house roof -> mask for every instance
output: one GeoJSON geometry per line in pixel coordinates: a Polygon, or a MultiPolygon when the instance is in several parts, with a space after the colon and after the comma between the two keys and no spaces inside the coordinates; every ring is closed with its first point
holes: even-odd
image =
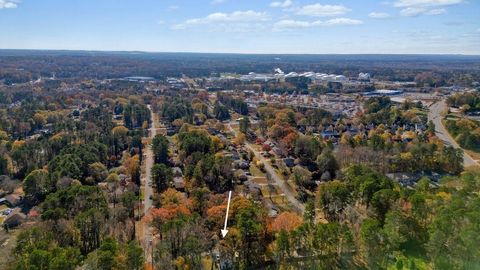
{"type": "Polygon", "coordinates": [[[290,158],[286,158],[283,160],[286,166],[291,167],[295,166],[295,162],[294,159],[290,158]]]}
{"type": "Polygon", "coordinates": [[[34,218],[39,216],[40,214],[38,210],[34,208],[30,210],[27,216],[30,218],[34,218]]]}
{"type": "Polygon", "coordinates": [[[182,171],[180,167],[175,167],[171,169],[174,171],[172,172],[176,173],[179,172],[177,173],[182,173],[182,171]]]}
{"type": "Polygon", "coordinates": [[[5,219],[4,224],[17,225],[22,222],[26,219],[26,215],[20,212],[17,212],[12,214],[5,219]]]}
{"type": "Polygon", "coordinates": [[[185,188],[185,181],[183,177],[175,177],[173,180],[175,188],[177,189],[181,189],[185,188]]]}
{"type": "Polygon", "coordinates": [[[14,194],[9,194],[11,195],[7,195],[5,198],[9,203],[14,204],[18,203],[21,199],[22,198],[18,195],[14,194]]]}

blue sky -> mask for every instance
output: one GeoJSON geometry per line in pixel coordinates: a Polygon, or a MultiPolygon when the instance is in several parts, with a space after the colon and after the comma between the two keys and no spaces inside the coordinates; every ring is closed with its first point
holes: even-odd
{"type": "Polygon", "coordinates": [[[381,1],[365,0],[182,0],[178,1],[166,0],[0,0],[0,48],[9,49],[128,50],[166,52],[220,52],[243,53],[312,53],[316,54],[337,53],[416,53],[425,54],[480,54],[480,0],[402,0],[381,1]]]}

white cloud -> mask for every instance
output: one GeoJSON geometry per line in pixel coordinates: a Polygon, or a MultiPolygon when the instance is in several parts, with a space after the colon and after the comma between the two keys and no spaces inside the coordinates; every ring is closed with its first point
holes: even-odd
{"type": "Polygon", "coordinates": [[[371,18],[378,19],[385,19],[390,17],[390,14],[386,13],[376,12],[372,12],[367,15],[371,18]]]}
{"type": "Polygon", "coordinates": [[[440,15],[445,13],[448,11],[444,8],[439,8],[441,9],[434,9],[430,10],[424,14],[428,15],[440,15]]]}
{"type": "Polygon", "coordinates": [[[198,25],[203,25],[217,23],[245,23],[262,22],[270,20],[270,18],[268,14],[264,12],[257,12],[250,10],[246,11],[237,11],[230,13],[223,13],[219,12],[217,13],[213,13],[207,16],[202,18],[198,18],[190,19],[180,24],[174,25],[173,29],[179,30],[181,29],[185,29],[191,26],[198,25]]]}
{"type": "Polygon", "coordinates": [[[411,17],[422,15],[438,15],[446,13],[447,11],[444,7],[459,4],[465,1],[463,0],[398,0],[393,4],[395,7],[402,8],[399,15],[411,17]]]}
{"type": "Polygon", "coordinates": [[[328,26],[345,25],[358,25],[363,24],[363,21],[355,19],[345,18],[334,18],[336,19],[331,19],[324,22],[324,25],[328,26]]]}
{"type": "Polygon", "coordinates": [[[20,2],[16,0],[0,0],[0,9],[8,9],[17,8],[17,4],[20,2]]]}
{"type": "Polygon", "coordinates": [[[168,10],[178,10],[180,7],[177,5],[170,5],[168,8],[168,10]]]}
{"type": "Polygon", "coordinates": [[[400,15],[408,17],[413,17],[421,15],[439,15],[443,14],[447,12],[447,10],[443,8],[437,9],[429,9],[421,7],[410,7],[408,8],[403,9],[400,11],[400,15]]]}
{"type": "Polygon", "coordinates": [[[225,0],[212,0],[211,3],[212,4],[221,4],[227,1],[225,0]]]}
{"type": "Polygon", "coordinates": [[[293,2],[293,1],[290,0],[286,0],[282,2],[273,2],[269,5],[272,7],[287,8],[291,6],[292,6],[293,2]]]}
{"type": "Polygon", "coordinates": [[[277,22],[276,22],[273,27],[275,31],[279,31],[291,29],[296,29],[307,28],[312,26],[312,23],[310,22],[305,21],[289,20],[282,20],[277,22]]]}
{"type": "Polygon", "coordinates": [[[324,21],[319,20],[311,22],[307,21],[291,20],[282,20],[275,23],[273,27],[274,31],[279,31],[299,29],[309,28],[313,27],[330,26],[355,25],[364,24],[359,20],[347,18],[336,18],[324,21]]]}
{"type": "Polygon", "coordinates": [[[335,16],[342,15],[350,11],[351,10],[342,5],[324,5],[317,3],[318,4],[307,5],[302,7],[296,11],[297,16],[298,15],[303,15],[317,17],[322,17],[335,16]]]}
{"type": "Polygon", "coordinates": [[[412,17],[418,16],[426,12],[427,10],[426,8],[418,7],[410,7],[401,10],[400,13],[401,16],[412,17]]]}
{"type": "Polygon", "coordinates": [[[427,7],[446,6],[453,5],[462,3],[464,1],[462,0],[399,0],[394,3],[395,8],[396,7],[406,8],[413,7],[427,7]]]}

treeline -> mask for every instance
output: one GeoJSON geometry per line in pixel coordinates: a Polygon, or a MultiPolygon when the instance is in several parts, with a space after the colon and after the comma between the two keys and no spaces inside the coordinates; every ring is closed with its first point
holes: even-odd
{"type": "Polygon", "coordinates": [[[464,118],[465,119],[453,120],[446,120],[446,127],[450,133],[454,136],[455,139],[463,148],[475,151],[480,152],[480,125],[478,122],[464,118]]]}
{"type": "Polygon", "coordinates": [[[418,113],[418,110],[421,110],[423,106],[420,102],[415,102],[407,101],[400,106],[395,106],[392,102],[389,97],[379,97],[367,99],[364,103],[365,113],[361,118],[363,125],[376,124],[374,125],[385,124],[401,126],[407,124],[424,124],[426,121],[426,116],[418,113]]]}
{"type": "Polygon", "coordinates": [[[452,96],[448,97],[447,101],[447,105],[451,107],[461,108],[461,110],[465,113],[475,112],[480,111],[480,93],[478,92],[472,92],[468,93],[459,93],[452,96]]]}
{"type": "Polygon", "coordinates": [[[120,78],[130,76],[134,74],[162,79],[168,77],[181,77],[183,73],[193,77],[209,76],[213,73],[232,73],[247,74],[252,71],[259,73],[272,72],[276,67],[286,71],[306,71],[323,72],[331,74],[338,74],[355,77],[361,72],[365,72],[365,66],[369,67],[369,71],[375,78],[396,81],[413,81],[418,73],[428,70],[435,70],[444,80],[451,84],[470,85],[472,81],[479,81],[480,69],[476,56],[398,56],[391,55],[383,56],[368,56],[350,55],[341,57],[325,55],[265,55],[181,54],[141,53],[136,54],[103,52],[85,52],[73,51],[69,52],[41,51],[2,51],[0,56],[1,68],[4,72],[0,79],[13,83],[25,82],[29,79],[35,79],[40,76],[50,77],[54,71],[58,78],[120,78]]]}

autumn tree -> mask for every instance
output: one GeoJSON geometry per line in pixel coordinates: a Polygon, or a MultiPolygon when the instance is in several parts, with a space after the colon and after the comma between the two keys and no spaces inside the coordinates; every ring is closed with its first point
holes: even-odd
{"type": "Polygon", "coordinates": [[[284,212],[275,218],[275,219],[272,224],[272,230],[278,232],[283,231],[290,232],[298,228],[302,223],[302,217],[301,217],[294,213],[290,212],[284,212]]]}
{"type": "Polygon", "coordinates": [[[191,212],[192,204],[191,200],[187,199],[183,194],[172,189],[169,189],[161,194],[160,203],[162,207],[152,209],[146,220],[152,225],[163,240],[158,244],[157,248],[158,252],[156,256],[160,264],[167,265],[171,265],[174,260],[180,257],[184,258],[187,264],[192,266],[200,264],[201,254],[205,249],[205,235],[203,231],[203,226],[199,224],[200,220],[191,212]]]}
{"type": "Polygon", "coordinates": [[[131,177],[132,181],[136,183],[139,187],[140,183],[140,162],[139,157],[140,156],[136,155],[135,156],[127,158],[124,162],[123,166],[126,168],[127,174],[131,177]]]}
{"type": "Polygon", "coordinates": [[[126,145],[128,142],[128,129],[124,126],[118,126],[112,129],[112,131],[113,141],[114,139],[113,145],[114,149],[114,153],[116,156],[120,154],[121,151],[125,149],[126,145]]]}

